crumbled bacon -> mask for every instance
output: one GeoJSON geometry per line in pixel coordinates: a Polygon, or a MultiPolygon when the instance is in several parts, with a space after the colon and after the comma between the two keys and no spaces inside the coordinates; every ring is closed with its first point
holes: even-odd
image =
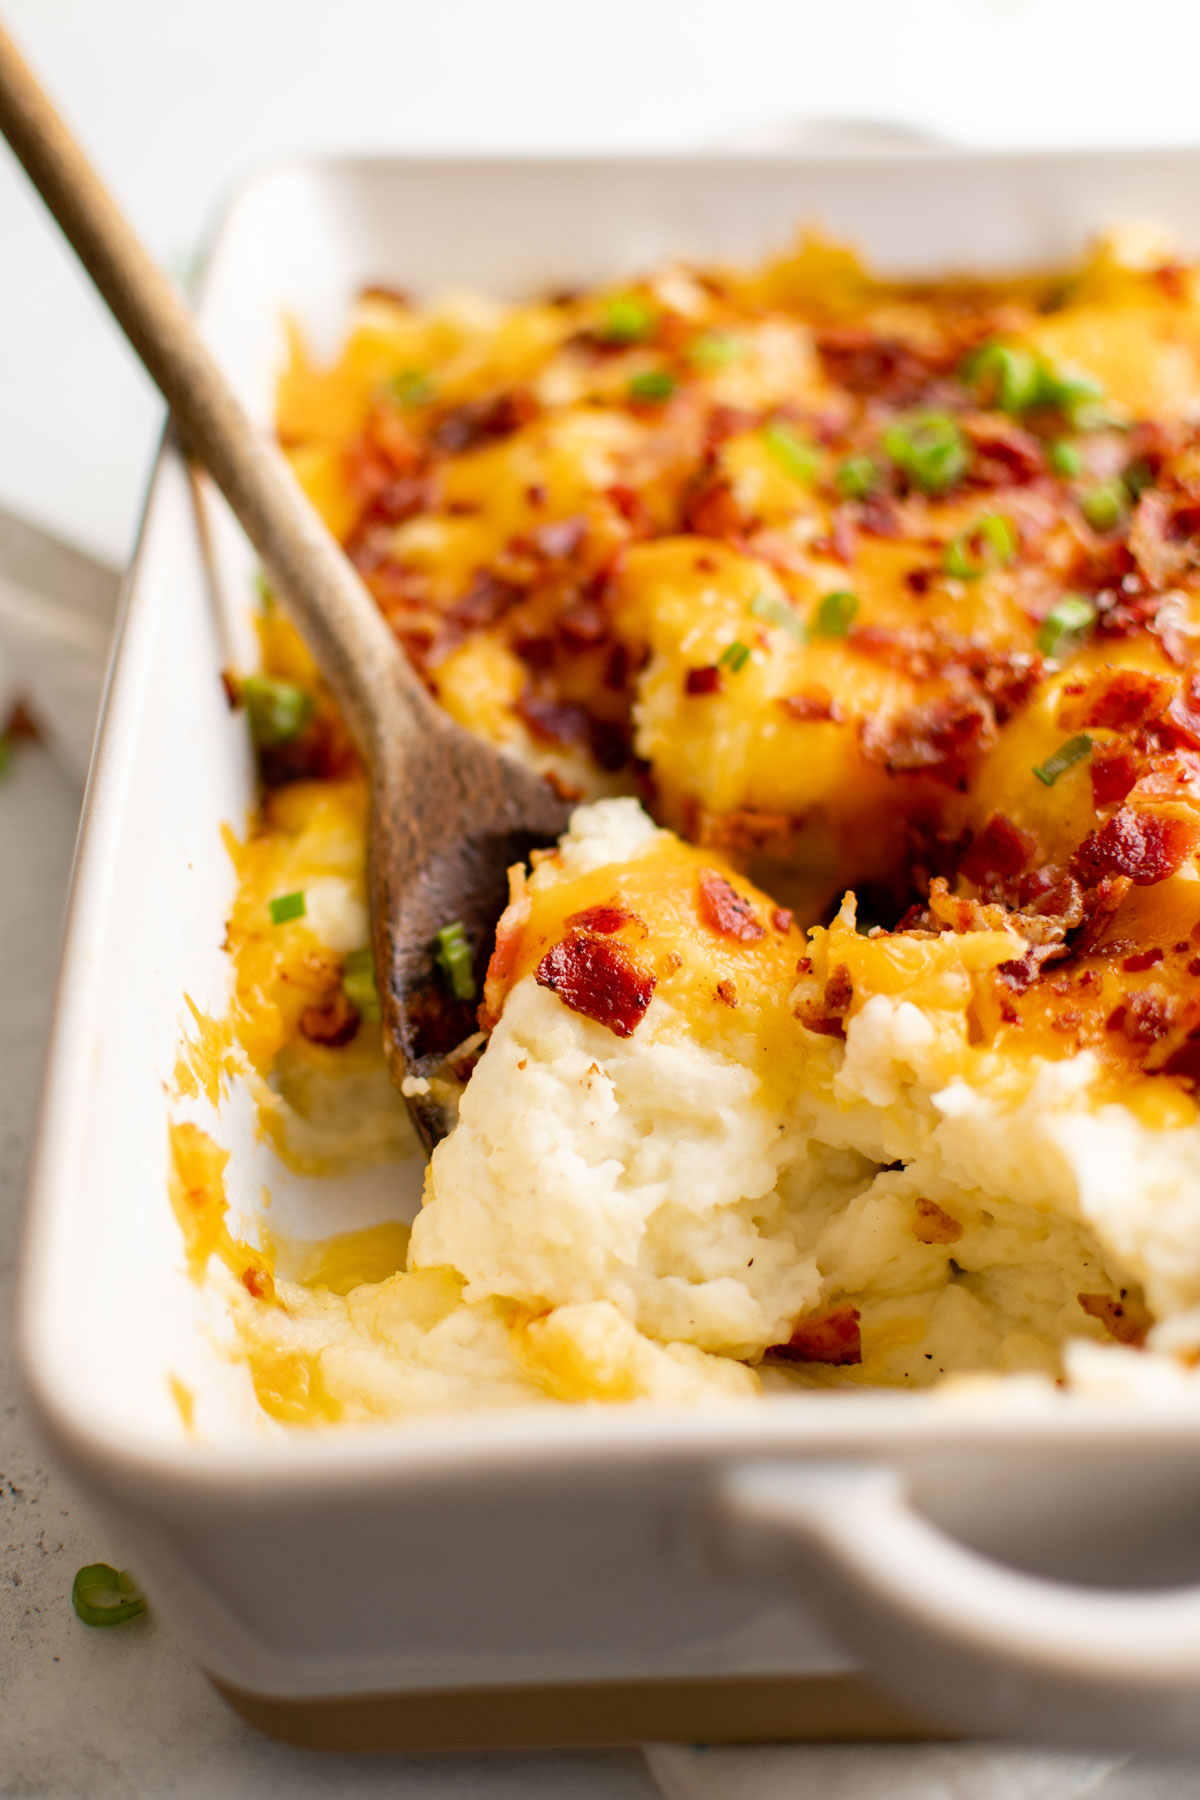
{"type": "Polygon", "coordinates": [[[1045,456],[1039,440],[1014,422],[995,414],[967,416],[962,423],[973,450],[968,479],[972,485],[990,488],[1029,484],[1046,472],[1045,456]]]}
{"type": "Polygon", "coordinates": [[[750,902],[736,891],[726,877],[716,869],[702,868],[698,873],[698,911],[702,921],[714,931],[742,942],[753,942],[765,937],[765,930],[756,917],[750,902]]]}
{"type": "Polygon", "coordinates": [[[621,944],[581,930],[574,930],[545,954],[535,970],[536,982],[554,992],[572,1010],[611,1030],[618,1038],[630,1037],[648,1008],[657,983],[655,975],[641,967],[621,944]]]}
{"type": "Polygon", "coordinates": [[[531,534],[530,541],[534,548],[548,560],[559,561],[572,557],[579,549],[587,535],[589,523],[585,517],[575,515],[541,525],[531,534]]]}
{"type": "Polygon", "coordinates": [[[557,630],[559,637],[569,650],[579,652],[593,649],[604,642],[610,634],[609,620],[602,609],[590,601],[580,601],[566,608],[558,619],[557,630]]]}
{"type": "Polygon", "coordinates": [[[1077,849],[1071,866],[1086,886],[1105,876],[1126,876],[1137,886],[1155,885],[1177,872],[1200,844],[1200,821],[1179,815],[1138,811],[1125,806],[1099,830],[1091,833],[1077,849]]]}
{"type": "Polygon", "coordinates": [[[771,914],[771,923],[775,930],[782,934],[786,934],[790,929],[794,920],[794,914],[790,909],[782,908],[774,908],[771,914]]]}
{"type": "Polygon", "coordinates": [[[1003,883],[1020,874],[1033,858],[1037,849],[1036,840],[1001,813],[993,813],[969,848],[960,865],[961,871],[978,886],[982,887],[992,878],[998,878],[1003,883]]]}
{"type": "Polygon", "coordinates": [[[718,1000],[730,1008],[736,1008],[739,1003],[739,996],[735,981],[726,978],[719,981],[716,985],[715,993],[718,1000]]]}
{"type": "Polygon", "coordinates": [[[1138,670],[1129,668],[1104,672],[1079,699],[1070,701],[1060,709],[1059,722],[1065,731],[1087,730],[1099,728],[1130,733],[1162,710],[1171,688],[1169,680],[1138,670]]]}
{"type": "Polygon", "coordinates": [[[360,1024],[360,1015],[340,986],[331,990],[318,1004],[310,1005],[302,1011],[299,1022],[302,1035],[311,1042],[318,1043],[331,1047],[340,1047],[350,1042],[357,1034],[360,1024]]]}
{"type": "Polygon", "coordinates": [[[1099,810],[1122,802],[1137,782],[1137,764],[1132,754],[1125,749],[1094,749],[1090,767],[1094,805],[1099,810]]]}
{"type": "Polygon", "coordinates": [[[538,402],[528,390],[518,388],[485,398],[466,402],[445,412],[432,429],[431,437],[436,448],[448,455],[461,454],[512,435],[538,415],[538,402]]]}
{"type": "Polygon", "coordinates": [[[880,334],[864,326],[850,325],[827,328],[817,336],[816,346],[829,379],[851,393],[899,407],[911,405],[926,396],[931,384],[952,372],[955,360],[954,351],[932,350],[894,336],[880,334]]]}
{"type": "Polygon", "coordinates": [[[799,722],[840,722],[844,716],[839,703],[829,690],[819,685],[815,684],[797,693],[781,698],[778,703],[788,716],[799,722]]]}
{"type": "Polygon", "coordinates": [[[1130,995],[1117,1006],[1106,1022],[1109,1029],[1120,1030],[1129,1042],[1140,1045],[1154,1044],[1167,1033],[1175,1015],[1176,1003],[1158,983],[1150,983],[1144,988],[1130,995]]]}
{"type": "Polygon", "coordinates": [[[977,694],[951,694],[890,715],[877,715],[865,720],[861,728],[861,743],[864,757],[894,774],[937,769],[959,764],[992,748],[997,738],[993,708],[977,694]]]}
{"type": "Polygon", "coordinates": [[[568,917],[566,924],[571,927],[604,935],[612,935],[628,924],[635,924],[645,928],[645,922],[640,916],[614,902],[595,905],[568,917]]]}
{"type": "Polygon", "coordinates": [[[682,528],[699,536],[719,539],[738,539],[746,534],[752,522],[742,511],[728,479],[718,475],[704,478],[684,496],[682,528]]]}
{"type": "Polygon", "coordinates": [[[243,1270],[240,1279],[247,1292],[255,1299],[270,1300],[274,1298],[275,1290],[274,1281],[270,1272],[255,1265],[250,1265],[243,1270]]]}
{"type": "Polygon", "coordinates": [[[685,673],[684,692],[690,696],[700,696],[719,692],[722,686],[721,670],[715,665],[705,665],[690,669],[685,673]]]}
{"type": "Polygon", "coordinates": [[[859,1326],[860,1314],[851,1304],[845,1303],[820,1314],[803,1320],[796,1325],[788,1342],[772,1347],[768,1354],[783,1361],[822,1363],[831,1366],[850,1366],[860,1364],[862,1359],[861,1339],[859,1326]]]}
{"type": "Polygon", "coordinates": [[[1146,970],[1164,960],[1164,952],[1159,946],[1124,957],[1121,967],[1126,972],[1138,972],[1146,970]]]}

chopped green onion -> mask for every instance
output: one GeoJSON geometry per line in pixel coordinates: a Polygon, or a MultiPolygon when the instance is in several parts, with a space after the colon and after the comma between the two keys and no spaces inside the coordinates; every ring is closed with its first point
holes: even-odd
{"type": "Polygon", "coordinates": [[[1051,443],[1049,450],[1049,461],[1054,472],[1067,479],[1078,477],[1084,470],[1083,458],[1077,447],[1069,439],[1058,439],[1051,443]]]}
{"type": "Polygon", "coordinates": [[[846,459],[837,470],[835,480],[839,491],[848,498],[864,499],[872,493],[879,483],[879,471],[873,459],[864,454],[856,454],[846,459]]]}
{"type": "Polygon", "coordinates": [[[769,452],[784,472],[799,483],[810,484],[816,475],[819,460],[817,452],[785,424],[773,420],[763,426],[761,435],[769,452]]]}
{"type": "Polygon", "coordinates": [[[659,321],[659,311],[648,301],[634,294],[624,294],[611,297],[605,305],[601,331],[605,341],[617,344],[632,344],[645,341],[654,335],[659,321]]]}
{"type": "Polygon", "coordinates": [[[813,629],[817,637],[834,638],[847,636],[852,622],[859,609],[859,602],[855,593],[845,590],[837,590],[823,596],[818,607],[813,629]]]}
{"type": "Polygon", "coordinates": [[[1113,530],[1122,521],[1128,509],[1128,491],[1120,481],[1112,481],[1096,485],[1082,497],[1080,504],[1085,517],[1090,525],[1097,531],[1103,533],[1113,530]]]}
{"type": "Polygon", "coordinates": [[[1080,733],[1064,742],[1043,764],[1034,766],[1033,773],[1045,786],[1053,786],[1057,779],[1078,763],[1088,758],[1093,747],[1093,741],[1087,733],[1080,733]]]}
{"type": "Polygon", "coordinates": [[[1145,489],[1155,484],[1155,474],[1149,462],[1142,457],[1131,462],[1123,471],[1122,480],[1125,487],[1134,500],[1138,499],[1145,489]]]}
{"type": "Polygon", "coordinates": [[[947,414],[929,413],[907,421],[894,423],[884,433],[883,446],[887,454],[911,483],[929,495],[941,495],[954,486],[966,472],[969,456],[967,443],[956,421],[947,414]]]}
{"type": "Polygon", "coordinates": [[[368,947],[350,953],[345,958],[342,977],[342,988],[347,998],[364,1020],[378,1020],[381,1016],[381,1005],[375,977],[372,950],[368,947]]]}
{"type": "Polygon", "coordinates": [[[946,547],[942,564],[947,574],[961,580],[977,580],[990,568],[1005,566],[1013,561],[1018,547],[1017,535],[1011,521],[1002,514],[989,514],[981,517],[974,527],[957,535],[946,547]]]}
{"type": "Polygon", "coordinates": [[[676,382],[674,376],[665,370],[648,370],[632,377],[629,390],[631,395],[636,400],[650,402],[661,402],[667,400],[675,392],[676,382]]]}
{"type": "Polygon", "coordinates": [[[688,352],[688,358],[695,366],[705,369],[718,369],[740,359],[745,354],[745,346],[740,339],[729,333],[718,331],[710,331],[692,342],[688,352]]]}
{"type": "Polygon", "coordinates": [[[251,736],[256,747],[267,748],[292,741],[300,735],[312,717],[313,703],[309,693],[297,685],[268,676],[248,676],[240,683],[240,695],[246,710],[251,736]]]}
{"type": "Polygon", "coordinates": [[[477,991],[472,954],[461,922],[455,922],[441,928],[434,936],[434,958],[446,985],[455,999],[465,1001],[473,1000],[477,991]]]}
{"type": "Polygon", "coordinates": [[[1070,650],[1089,629],[1096,617],[1094,605],[1082,595],[1066,594],[1042,620],[1036,639],[1038,649],[1047,657],[1057,657],[1070,650]]]}
{"type": "Polygon", "coordinates": [[[718,659],[718,667],[728,668],[732,674],[737,674],[744,668],[750,657],[751,653],[750,647],[736,638],[725,650],[718,659]]]}
{"type": "Polygon", "coordinates": [[[1042,363],[1040,373],[1037,400],[1038,405],[1057,408],[1074,417],[1078,409],[1092,405],[1103,399],[1103,388],[1094,378],[1069,367],[1058,368],[1048,363],[1042,363]]]}
{"type": "Polygon", "coordinates": [[[985,403],[993,402],[1000,410],[1015,414],[1035,404],[1041,395],[1042,371],[1035,353],[1022,347],[993,342],[972,354],[964,368],[964,374],[976,387],[985,403]]]}
{"type": "Polygon", "coordinates": [[[103,1627],[119,1625],[146,1612],[146,1600],[138,1591],[132,1578],[127,1571],[119,1571],[107,1564],[98,1563],[80,1568],[74,1578],[71,1597],[74,1610],[79,1619],[87,1625],[103,1627]]]}
{"type": "Polygon", "coordinates": [[[255,574],[254,581],[255,587],[263,614],[269,618],[274,609],[275,603],[275,597],[264,572],[260,570],[255,574]]]}
{"type": "Polygon", "coordinates": [[[760,593],[751,598],[749,609],[754,616],[785,631],[800,641],[808,635],[804,623],[786,602],[775,597],[760,593]]]}
{"type": "Polygon", "coordinates": [[[388,392],[391,398],[402,406],[419,406],[429,404],[435,395],[431,379],[422,371],[410,369],[396,374],[388,384],[388,392]]]}
{"type": "Polygon", "coordinates": [[[274,897],[269,903],[269,911],[273,924],[280,925],[304,917],[306,912],[305,896],[302,890],[274,897]]]}

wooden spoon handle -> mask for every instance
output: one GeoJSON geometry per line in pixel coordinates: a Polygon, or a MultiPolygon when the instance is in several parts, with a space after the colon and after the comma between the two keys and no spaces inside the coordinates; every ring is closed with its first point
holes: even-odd
{"type": "Polygon", "coordinates": [[[219,372],[177,291],[150,258],[7,35],[0,26],[0,128],[173,412],[189,450],[213,477],[286,600],[368,758],[384,733],[436,732],[444,720],[407,665],[370,595],[301,491],[286,461],[255,427],[219,372]]]}

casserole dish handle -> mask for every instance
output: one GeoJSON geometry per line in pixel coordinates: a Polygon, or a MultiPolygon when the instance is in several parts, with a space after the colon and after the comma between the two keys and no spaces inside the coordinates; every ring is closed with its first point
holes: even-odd
{"type": "Polygon", "coordinates": [[[896,1469],[865,1463],[803,1467],[777,1462],[738,1465],[723,1478],[718,1495],[718,1526],[724,1548],[741,1566],[783,1575],[806,1605],[818,1611],[839,1644],[924,1715],[970,1733],[1097,1747],[1200,1749],[1200,1586],[1137,1592],[1078,1587],[1011,1569],[957,1542],[916,1510],[896,1469]]]}

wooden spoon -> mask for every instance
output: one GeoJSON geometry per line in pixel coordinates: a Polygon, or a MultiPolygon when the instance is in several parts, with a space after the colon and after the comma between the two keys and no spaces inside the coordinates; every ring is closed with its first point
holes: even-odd
{"type": "Polygon", "coordinates": [[[369,883],[374,954],[388,1064],[428,1149],[445,1135],[449,1122],[443,1102],[425,1085],[443,1069],[443,1057],[475,1029],[473,1008],[450,998],[437,980],[434,935],[444,925],[461,920],[480,978],[507,890],[506,869],[564,830],[568,810],[544,780],[472,736],[440,710],[412,670],[363,584],[304,496],[283,457],[255,428],[213,362],[176,290],[149,257],[6,34],[0,28],[0,128],[168,404],[190,454],[206,469],[227,500],[285,600],[354,734],[370,779],[369,883]]]}

